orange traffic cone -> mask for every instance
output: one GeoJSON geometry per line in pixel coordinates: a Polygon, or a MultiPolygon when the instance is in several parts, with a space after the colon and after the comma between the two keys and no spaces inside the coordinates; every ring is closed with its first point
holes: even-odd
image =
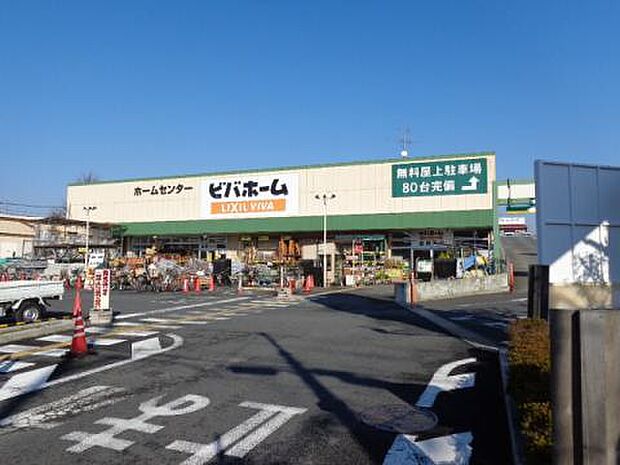
{"type": "Polygon", "coordinates": [[[189,291],[189,279],[186,277],[184,277],[183,280],[183,293],[188,293],[189,291]]]}
{"type": "Polygon", "coordinates": [[[200,279],[197,275],[194,280],[194,290],[196,293],[200,293],[201,292],[201,288],[200,279]]]}
{"type": "Polygon", "coordinates": [[[213,292],[215,289],[215,280],[213,275],[211,275],[209,287],[209,292],[213,292]]]}
{"type": "Polygon", "coordinates": [[[292,295],[293,294],[295,293],[296,285],[296,280],[294,279],[290,279],[289,282],[289,287],[292,295]]]}
{"type": "Polygon", "coordinates": [[[88,351],[87,343],[85,333],[85,328],[82,313],[80,292],[81,286],[81,281],[79,277],[76,283],[76,292],[73,310],[74,328],[74,332],[71,347],[71,355],[75,357],[80,357],[86,355],[88,351]]]}
{"type": "Polygon", "coordinates": [[[306,276],[304,283],[303,289],[303,293],[305,294],[309,294],[310,293],[312,288],[311,285],[311,281],[312,275],[308,275],[310,276],[306,276]]]}

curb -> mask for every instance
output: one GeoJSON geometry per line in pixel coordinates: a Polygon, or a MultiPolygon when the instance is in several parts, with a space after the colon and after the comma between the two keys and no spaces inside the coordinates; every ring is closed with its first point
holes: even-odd
{"type": "Polygon", "coordinates": [[[11,327],[0,331],[0,344],[8,343],[24,339],[27,339],[52,334],[57,332],[69,330],[73,327],[73,323],[71,319],[55,320],[17,326],[11,327]]]}
{"type": "Polygon", "coordinates": [[[416,314],[444,330],[451,335],[460,339],[478,349],[488,350],[494,352],[498,355],[498,360],[500,372],[500,378],[503,394],[506,418],[508,425],[509,435],[513,465],[522,465],[523,463],[518,447],[518,434],[512,408],[512,400],[507,391],[508,379],[509,371],[506,350],[494,346],[493,343],[475,332],[462,327],[425,309],[413,308],[406,304],[395,302],[396,304],[409,311],[416,314]]]}

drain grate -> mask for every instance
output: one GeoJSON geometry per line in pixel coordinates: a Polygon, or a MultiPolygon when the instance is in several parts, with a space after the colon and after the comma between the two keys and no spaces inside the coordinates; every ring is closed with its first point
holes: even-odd
{"type": "Polygon", "coordinates": [[[430,430],[436,426],[438,421],[437,416],[429,410],[419,408],[404,404],[394,404],[374,407],[361,413],[360,418],[362,422],[370,426],[384,431],[407,434],[419,433],[430,430]]]}

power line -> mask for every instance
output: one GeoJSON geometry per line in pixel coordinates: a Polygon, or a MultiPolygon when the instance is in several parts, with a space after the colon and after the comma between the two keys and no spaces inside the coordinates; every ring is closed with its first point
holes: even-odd
{"type": "Polygon", "coordinates": [[[13,207],[34,208],[43,209],[47,209],[64,208],[64,206],[56,205],[39,205],[31,204],[16,202],[4,201],[0,201],[0,205],[4,205],[13,207]]]}

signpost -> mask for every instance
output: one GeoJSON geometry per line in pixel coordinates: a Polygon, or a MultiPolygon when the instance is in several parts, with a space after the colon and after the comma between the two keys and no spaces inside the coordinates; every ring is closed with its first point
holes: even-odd
{"type": "Polygon", "coordinates": [[[401,163],[392,165],[392,197],[412,197],[481,194],[487,193],[488,177],[487,158],[464,158],[462,159],[445,160],[430,162],[417,162],[401,163]]]}
{"type": "Polygon", "coordinates": [[[110,291],[111,273],[110,269],[97,269],[94,274],[93,297],[93,311],[90,317],[91,321],[96,324],[100,324],[111,323],[112,319],[112,313],[110,310],[110,291]]]}

